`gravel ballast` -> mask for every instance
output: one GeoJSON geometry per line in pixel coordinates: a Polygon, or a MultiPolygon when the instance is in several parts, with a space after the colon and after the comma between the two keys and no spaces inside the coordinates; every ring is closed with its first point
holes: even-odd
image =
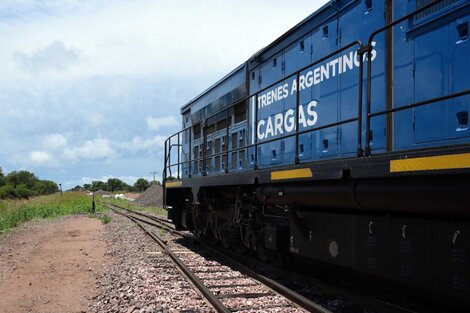
{"type": "Polygon", "coordinates": [[[108,250],[105,255],[110,258],[109,266],[100,274],[96,274],[96,283],[95,296],[91,299],[89,310],[93,312],[178,312],[185,311],[212,312],[213,310],[200,296],[165,254],[163,254],[157,244],[145,234],[139,227],[129,220],[110,211],[111,221],[105,228],[104,237],[108,250]]]}

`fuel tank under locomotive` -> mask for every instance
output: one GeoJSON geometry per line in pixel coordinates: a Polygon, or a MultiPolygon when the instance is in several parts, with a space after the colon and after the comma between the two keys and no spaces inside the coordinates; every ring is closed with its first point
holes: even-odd
{"type": "Polygon", "coordinates": [[[377,211],[428,214],[432,215],[436,214],[449,216],[458,215],[470,216],[469,198],[470,180],[469,175],[451,176],[413,177],[388,178],[355,180],[347,178],[340,181],[325,181],[269,184],[256,187],[256,196],[260,204],[279,205],[291,205],[305,207],[327,209],[357,209],[376,212],[377,211]]]}
{"type": "MultiPolygon", "coordinates": [[[[256,188],[256,197],[260,206],[283,206],[289,210],[289,253],[375,275],[381,277],[450,295],[462,299],[470,299],[470,208],[468,198],[470,187],[470,177],[466,175],[449,176],[410,177],[358,180],[348,178],[337,181],[303,182],[262,185],[256,188]]],[[[278,238],[285,228],[265,227],[265,238],[278,238]]]]}

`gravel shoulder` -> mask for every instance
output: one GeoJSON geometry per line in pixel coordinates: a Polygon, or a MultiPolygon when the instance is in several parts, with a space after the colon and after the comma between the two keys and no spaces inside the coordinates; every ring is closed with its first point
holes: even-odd
{"type": "Polygon", "coordinates": [[[96,275],[96,284],[95,295],[91,300],[89,310],[93,312],[210,312],[214,311],[193,288],[186,278],[178,271],[167,255],[162,253],[158,245],[151,239],[135,224],[128,219],[114,213],[110,212],[111,222],[106,227],[104,238],[108,249],[106,255],[112,260],[110,265],[100,274],[96,275]]]}
{"type": "Polygon", "coordinates": [[[82,215],[27,223],[0,238],[0,312],[170,312],[210,312],[214,311],[196,291],[186,278],[178,271],[167,255],[162,253],[158,245],[131,221],[110,211],[111,221],[104,226],[99,219],[82,215]]]}
{"type": "Polygon", "coordinates": [[[0,312],[81,312],[86,310],[88,304],[87,297],[91,297],[93,293],[92,289],[95,279],[93,271],[99,271],[107,261],[104,256],[105,248],[103,237],[104,226],[98,219],[94,219],[84,216],[75,216],[51,220],[46,220],[38,222],[30,222],[6,235],[0,237],[0,296],[0,312]]]}

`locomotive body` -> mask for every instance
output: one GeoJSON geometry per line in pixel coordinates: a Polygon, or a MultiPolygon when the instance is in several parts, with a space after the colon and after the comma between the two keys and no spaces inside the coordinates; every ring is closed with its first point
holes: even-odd
{"type": "Polygon", "coordinates": [[[430,1],[426,0],[343,0],[329,2],[182,108],[182,130],[168,139],[165,144],[164,194],[169,216],[178,228],[190,230],[204,238],[240,252],[253,251],[260,259],[269,261],[298,256],[326,264],[330,264],[462,299],[470,298],[470,151],[470,130],[467,123],[470,106],[470,43],[468,36],[470,2],[463,0],[430,1]]]}

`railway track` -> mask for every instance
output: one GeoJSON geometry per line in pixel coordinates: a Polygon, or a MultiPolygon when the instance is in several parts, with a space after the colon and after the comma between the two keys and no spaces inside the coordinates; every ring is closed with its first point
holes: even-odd
{"type": "Polygon", "coordinates": [[[159,245],[197,289],[202,296],[212,305],[217,312],[238,312],[242,311],[311,312],[326,313],[330,312],[312,301],[268,278],[258,274],[247,267],[235,262],[219,252],[207,246],[194,245],[194,236],[174,230],[168,220],[107,203],[102,203],[118,214],[125,216],[133,221],[159,245]],[[154,227],[167,231],[173,236],[172,240],[165,240],[157,232],[154,227]],[[178,242],[182,240],[186,242],[183,244],[178,242]]]}
{"type": "MultiPolygon", "coordinates": [[[[185,245],[179,245],[173,248],[178,252],[172,253],[182,261],[187,255],[195,256],[209,252],[217,256],[226,264],[254,280],[260,282],[271,289],[273,293],[279,294],[293,302],[299,307],[310,312],[331,312],[317,303],[329,303],[334,302],[336,298],[344,299],[352,304],[348,309],[348,312],[360,312],[415,313],[416,311],[379,299],[325,283],[316,279],[303,276],[293,272],[282,270],[251,258],[237,255],[211,246],[199,240],[192,233],[177,231],[170,220],[109,203],[104,203],[112,210],[131,219],[135,222],[156,241],[158,240],[166,245],[167,249],[171,250],[167,243],[178,241],[176,237],[185,239],[185,245]],[[175,236],[173,240],[165,241],[154,231],[148,231],[143,224],[163,229],[175,236]],[[190,245],[191,251],[183,252],[190,245]],[[199,247],[194,246],[195,241],[199,247]],[[268,278],[276,276],[276,279],[268,278]],[[291,288],[285,286],[292,286],[291,288]]],[[[218,288],[229,287],[229,283],[222,284],[208,285],[216,288],[215,293],[219,292],[218,288]]],[[[261,293],[253,294],[246,292],[246,298],[268,296],[261,293]]],[[[217,268],[212,268],[206,273],[217,272],[217,268]]],[[[227,294],[217,298],[231,298],[227,294]]],[[[242,308],[231,308],[232,313],[242,308]]],[[[226,266],[219,271],[228,271],[226,266]]],[[[244,287],[237,284],[236,287],[244,287]]],[[[193,283],[196,287],[198,283],[193,283]]],[[[214,267],[213,263],[210,267],[214,267]]]]}

